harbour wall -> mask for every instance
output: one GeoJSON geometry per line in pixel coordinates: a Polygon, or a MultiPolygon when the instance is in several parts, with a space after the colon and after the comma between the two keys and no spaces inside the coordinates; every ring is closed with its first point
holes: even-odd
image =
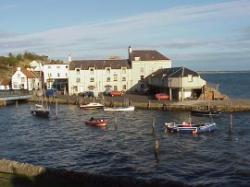
{"type": "MultiPolygon", "coordinates": [[[[195,109],[208,109],[210,108],[224,112],[246,112],[250,111],[250,100],[231,99],[221,100],[212,100],[214,101],[206,100],[194,100],[178,102],[163,101],[159,101],[145,97],[132,96],[130,94],[129,96],[119,97],[114,97],[92,98],[86,98],[75,96],[68,96],[53,98],[46,98],[46,102],[54,104],[56,103],[61,104],[75,104],[73,105],[85,104],[91,102],[98,102],[103,104],[108,107],[125,106],[132,105],[139,109],[161,110],[178,111],[189,111],[195,109]]],[[[29,98],[29,102],[36,102],[40,99],[34,97],[30,99],[29,98]]]]}
{"type": "Polygon", "coordinates": [[[39,186],[54,187],[64,186],[65,187],[76,187],[80,186],[89,187],[102,187],[106,186],[113,187],[158,187],[169,186],[173,187],[186,186],[191,186],[180,182],[171,181],[166,179],[162,180],[140,180],[130,177],[114,176],[110,176],[98,174],[92,174],[85,172],[78,172],[63,170],[54,169],[46,168],[41,166],[37,166],[25,163],[2,159],[0,162],[0,185],[5,186],[16,186],[35,187],[39,186]]]}

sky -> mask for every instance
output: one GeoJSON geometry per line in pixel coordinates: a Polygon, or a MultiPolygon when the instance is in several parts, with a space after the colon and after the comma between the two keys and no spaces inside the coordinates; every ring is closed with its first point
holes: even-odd
{"type": "Polygon", "coordinates": [[[135,49],[148,49],[157,50],[172,60],[173,66],[184,66],[196,70],[250,70],[250,0],[140,0],[44,0],[40,1],[28,0],[0,0],[0,55],[6,55],[11,52],[15,54],[27,51],[33,52],[42,55],[47,55],[52,59],[60,59],[66,61],[69,54],[71,55],[73,60],[86,59],[105,59],[111,56],[119,56],[122,58],[128,58],[128,45],[135,49]]]}

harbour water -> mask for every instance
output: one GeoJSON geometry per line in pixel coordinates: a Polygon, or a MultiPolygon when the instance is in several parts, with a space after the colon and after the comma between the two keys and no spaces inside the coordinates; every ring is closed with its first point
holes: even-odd
{"type": "MultiPolygon", "coordinates": [[[[137,110],[134,112],[111,113],[100,111],[88,111],[80,110],[77,106],[69,105],[58,105],[58,117],[53,113],[50,119],[41,119],[34,117],[30,114],[30,104],[21,104],[17,106],[13,105],[0,109],[0,158],[5,158],[53,168],[64,169],[115,176],[129,176],[146,180],[153,179],[181,181],[187,184],[196,185],[200,184],[212,186],[248,186],[250,182],[250,113],[237,113],[233,114],[233,127],[230,132],[230,115],[225,113],[219,118],[213,119],[217,124],[217,129],[214,133],[202,134],[197,136],[191,135],[182,135],[165,133],[164,122],[169,121],[177,121],[181,122],[188,119],[188,112],[182,112],[154,111],[142,110],[137,110]],[[109,119],[110,123],[108,127],[104,129],[93,128],[85,125],[83,122],[93,116],[98,117],[105,117],[109,119]],[[159,155],[156,155],[154,150],[155,140],[159,140],[160,146],[159,151],[159,155]],[[152,122],[155,118],[155,134],[152,134],[152,122]]],[[[209,120],[205,118],[192,117],[193,122],[203,122],[209,120]]],[[[221,85],[221,89],[225,88],[221,85]]]]}

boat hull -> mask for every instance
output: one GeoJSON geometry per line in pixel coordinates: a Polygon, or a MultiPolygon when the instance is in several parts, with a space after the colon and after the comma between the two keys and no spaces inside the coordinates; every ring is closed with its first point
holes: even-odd
{"type": "Polygon", "coordinates": [[[97,120],[93,120],[85,121],[85,124],[90,126],[97,127],[106,127],[108,123],[108,121],[103,119],[95,119],[97,120]]]}
{"type": "Polygon", "coordinates": [[[85,105],[82,105],[78,106],[82,109],[86,109],[90,110],[97,109],[101,109],[105,106],[99,103],[90,103],[85,105]]]}
{"type": "Polygon", "coordinates": [[[194,134],[198,134],[208,132],[214,132],[212,131],[216,130],[216,124],[214,123],[207,123],[199,125],[187,125],[177,124],[169,123],[165,123],[166,128],[168,132],[175,133],[183,133],[194,134]]]}
{"type": "Polygon", "coordinates": [[[48,118],[49,116],[49,111],[34,110],[31,110],[31,114],[34,116],[45,118],[48,118]]]}
{"type": "Polygon", "coordinates": [[[205,116],[210,117],[210,116],[217,117],[222,113],[219,111],[198,111],[194,110],[192,111],[191,112],[192,117],[193,116],[197,116],[201,117],[205,116]]]}
{"type": "Polygon", "coordinates": [[[119,112],[126,111],[134,111],[135,109],[135,107],[133,106],[129,106],[131,107],[104,107],[104,111],[113,112],[118,112],[121,111],[119,112]]]}

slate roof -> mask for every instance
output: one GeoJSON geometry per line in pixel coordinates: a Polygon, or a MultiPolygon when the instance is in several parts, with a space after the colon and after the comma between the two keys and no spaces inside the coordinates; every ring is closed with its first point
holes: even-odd
{"type": "Polygon", "coordinates": [[[91,67],[94,67],[96,69],[103,69],[107,67],[111,67],[111,69],[121,69],[121,67],[131,68],[129,61],[126,59],[116,59],[112,60],[108,59],[110,60],[78,60],[70,62],[69,69],[70,70],[75,70],[75,68],[81,68],[81,70],[87,70],[91,67]]]}
{"type": "Polygon", "coordinates": [[[151,73],[151,77],[157,78],[161,78],[165,77],[163,78],[176,77],[187,77],[189,75],[198,76],[200,75],[196,72],[187,68],[183,67],[172,67],[174,68],[170,68],[160,69],[158,70],[152,74],[151,73]]]}
{"type": "Polygon", "coordinates": [[[135,61],[135,57],[140,57],[140,59],[138,60],[144,61],[161,60],[170,60],[169,58],[163,55],[157,51],[155,50],[134,50],[131,52],[130,59],[130,60],[135,61]]]}

